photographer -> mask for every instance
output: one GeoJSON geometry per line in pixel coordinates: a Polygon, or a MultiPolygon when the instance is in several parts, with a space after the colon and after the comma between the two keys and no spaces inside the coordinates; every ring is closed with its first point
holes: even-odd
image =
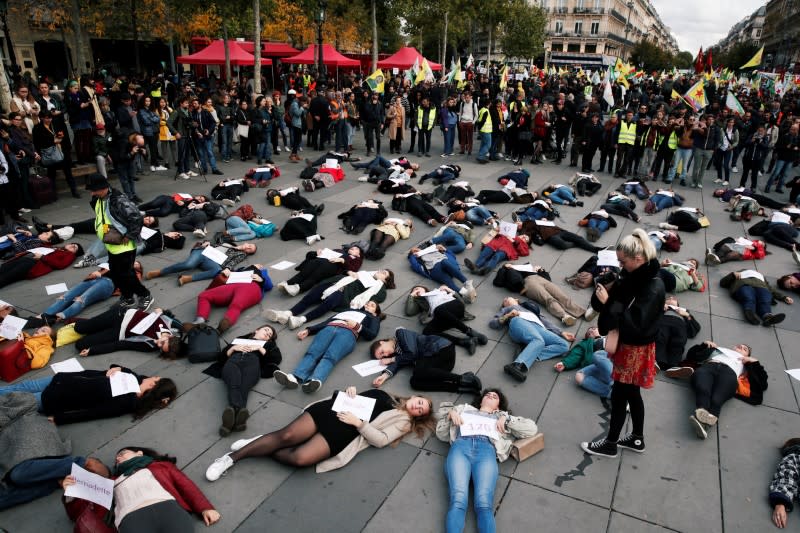
{"type": "Polygon", "coordinates": [[[147,156],[144,137],[139,133],[128,130],[122,130],[116,142],[116,148],[113,157],[121,187],[130,200],[137,203],[143,203],[142,199],[138,197],[135,190],[134,181],[135,172],[134,161],[137,155],[147,156]]]}

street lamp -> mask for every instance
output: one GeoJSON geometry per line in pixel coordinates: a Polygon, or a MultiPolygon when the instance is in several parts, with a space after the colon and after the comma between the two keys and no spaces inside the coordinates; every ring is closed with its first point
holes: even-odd
{"type": "Polygon", "coordinates": [[[323,45],[322,28],[325,21],[325,10],[327,6],[327,0],[318,0],[318,9],[316,14],[317,30],[317,48],[318,52],[317,65],[317,73],[318,71],[317,84],[320,87],[324,87],[326,81],[326,76],[323,53],[323,45]]]}
{"type": "Polygon", "coordinates": [[[628,39],[629,33],[632,28],[630,24],[630,18],[632,9],[634,6],[633,0],[628,0],[627,4],[628,12],[625,30],[625,41],[626,41],[624,50],[627,52],[628,50],[628,39]]]}

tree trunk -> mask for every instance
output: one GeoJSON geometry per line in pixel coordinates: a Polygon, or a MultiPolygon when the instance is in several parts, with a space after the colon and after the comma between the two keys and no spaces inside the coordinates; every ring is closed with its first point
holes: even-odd
{"type": "Polygon", "coordinates": [[[491,63],[492,49],[492,25],[491,20],[490,20],[488,28],[488,34],[487,57],[487,69],[489,66],[490,61],[491,63]]]}
{"type": "Polygon", "coordinates": [[[372,35],[372,71],[374,72],[378,67],[378,31],[376,15],[376,0],[371,0],[371,13],[372,35]]]}
{"type": "Polygon", "coordinates": [[[442,47],[440,64],[445,68],[446,54],[447,45],[448,25],[448,18],[449,12],[445,10],[444,17],[444,21],[443,42],[442,47]]]}
{"type": "Polygon", "coordinates": [[[130,4],[131,26],[133,39],[135,62],[135,67],[137,75],[141,73],[141,64],[139,46],[139,36],[137,24],[136,11],[136,4],[135,0],[131,0],[130,4]]]}
{"type": "Polygon", "coordinates": [[[254,94],[260,94],[262,90],[261,85],[261,35],[260,12],[260,0],[254,0],[253,4],[254,16],[254,94]]]}
{"type": "MultiPolygon", "coordinates": [[[[73,24],[73,30],[75,33],[77,70],[76,74],[79,75],[87,71],[87,63],[85,53],[84,35],[80,18],[80,11],[79,0],[72,0],[71,5],[72,11],[71,16],[73,24]]],[[[88,72],[93,69],[88,68],[88,72]]]]}
{"type": "Polygon", "coordinates": [[[63,25],[60,29],[64,49],[65,59],[65,63],[67,70],[69,76],[75,76],[74,67],[72,63],[71,56],[68,44],[66,39],[66,35],[63,25]]]}
{"type": "Polygon", "coordinates": [[[226,22],[223,18],[222,26],[224,46],[225,64],[225,71],[224,73],[226,82],[230,81],[231,75],[230,48],[229,50],[228,34],[226,22]]]}

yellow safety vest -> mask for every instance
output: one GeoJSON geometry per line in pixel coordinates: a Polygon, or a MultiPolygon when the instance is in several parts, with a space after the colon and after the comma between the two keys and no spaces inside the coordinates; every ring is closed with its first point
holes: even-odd
{"type": "MultiPolygon", "coordinates": [[[[106,215],[106,211],[105,207],[108,201],[108,196],[105,200],[99,198],[95,205],[95,214],[96,212],[95,226],[96,234],[101,241],[111,225],[106,215]]],[[[126,244],[104,244],[109,254],[114,255],[120,254],[135,249],[136,247],[135,243],[130,238],[126,244]]]]}
{"type": "Polygon", "coordinates": [[[485,115],[485,120],[479,131],[481,133],[492,133],[493,127],[491,114],[489,112],[488,108],[480,108],[478,115],[477,122],[481,122],[481,121],[485,115]]]}
{"type": "MultiPolygon", "coordinates": [[[[668,148],[675,150],[677,147],[677,136],[673,130],[668,139],[668,148]]],[[[658,149],[663,142],[664,136],[658,133],[655,144],[655,148],[658,149]]]]}
{"type": "Polygon", "coordinates": [[[304,87],[308,87],[310,84],[311,80],[311,76],[306,74],[304,75],[303,76],[303,85],[304,87]]]}
{"type": "Polygon", "coordinates": [[[618,144],[634,145],[636,137],[636,123],[632,122],[629,124],[622,122],[620,125],[620,131],[618,139],[618,144]]]}
{"type": "MultiPolygon", "coordinates": [[[[432,107],[427,110],[428,118],[428,126],[427,130],[430,130],[434,127],[436,111],[437,110],[432,107]]],[[[417,125],[418,129],[423,130],[423,121],[424,117],[423,112],[426,110],[420,106],[417,113],[417,125]]]]}

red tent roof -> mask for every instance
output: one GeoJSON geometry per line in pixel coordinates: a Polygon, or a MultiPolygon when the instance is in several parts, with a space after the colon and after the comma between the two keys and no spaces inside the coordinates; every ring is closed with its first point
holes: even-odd
{"type": "MultiPolygon", "coordinates": [[[[392,68],[407,69],[411,67],[418,58],[420,67],[424,58],[414,47],[403,47],[394,54],[378,63],[378,68],[392,68]]],[[[428,59],[428,63],[432,70],[441,70],[442,68],[441,64],[435,63],[428,59]]]]}
{"type": "MultiPolygon", "coordinates": [[[[176,59],[178,63],[189,64],[224,65],[225,61],[224,41],[220,39],[213,42],[198,52],[187,56],[180,56],[176,59]]],[[[236,41],[229,40],[228,45],[231,65],[245,65],[249,66],[254,65],[254,56],[242,49],[236,41]]],[[[270,59],[262,59],[262,65],[267,65],[271,64],[270,59]]]]}
{"type": "MultiPolygon", "coordinates": [[[[328,44],[323,44],[323,61],[325,65],[337,67],[360,67],[360,61],[348,58],[340,53],[332,46],[328,44]]],[[[294,56],[282,59],[283,63],[302,64],[314,64],[317,60],[317,50],[316,45],[312,44],[307,47],[304,51],[294,56]]]]}
{"type": "MultiPolygon", "coordinates": [[[[287,43],[266,42],[262,42],[262,57],[274,57],[281,58],[295,55],[301,52],[287,43]]],[[[244,50],[252,54],[254,50],[254,41],[237,41],[237,44],[244,50]]]]}

